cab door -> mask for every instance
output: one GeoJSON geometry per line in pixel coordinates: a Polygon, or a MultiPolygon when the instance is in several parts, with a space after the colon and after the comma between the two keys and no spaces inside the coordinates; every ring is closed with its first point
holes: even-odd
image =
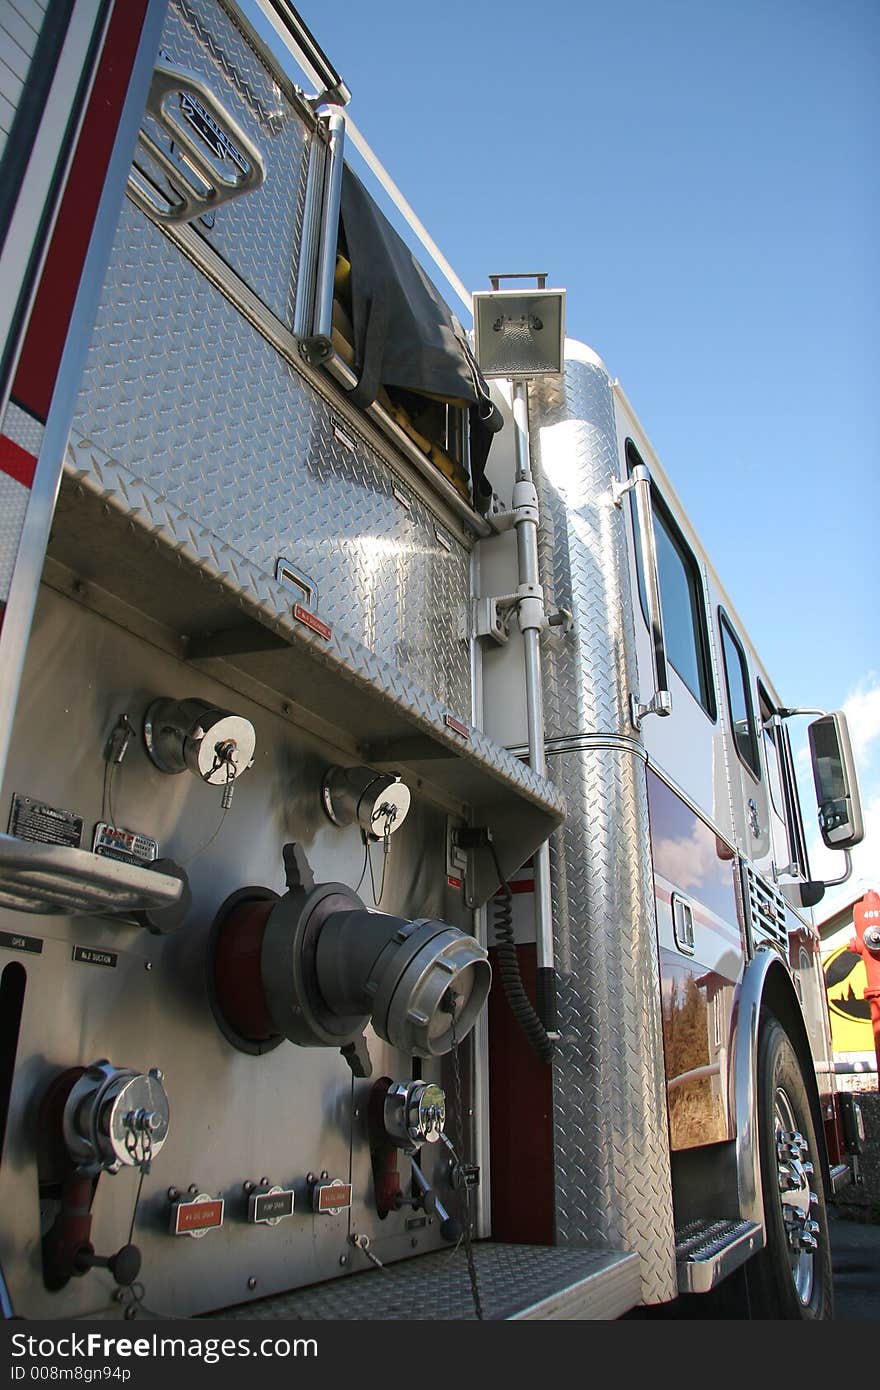
{"type": "MultiPolygon", "coordinates": [[[[707,608],[706,578],[688,533],[687,523],[659,478],[659,469],[651,468],[651,504],[665,654],[665,672],[671,698],[671,713],[665,716],[643,716],[639,730],[652,763],[716,825],[725,830],[727,793],[720,747],[716,747],[718,723],[707,608]]],[[[652,635],[643,564],[639,516],[631,493],[630,518],[630,579],[635,623],[639,689],[632,697],[646,703],[653,693],[652,635]]],[[[627,482],[644,458],[632,437],[621,439],[627,482]]]]}

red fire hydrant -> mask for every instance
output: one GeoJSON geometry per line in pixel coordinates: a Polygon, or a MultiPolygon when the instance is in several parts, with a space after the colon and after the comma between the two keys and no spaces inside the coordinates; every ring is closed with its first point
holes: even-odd
{"type": "Polygon", "coordinates": [[[880,1076],[880,894],[871,889],[854,908],[854,935],[849,944],[849,948],[860,955],[864,963],[867,977],[867,987],[864,991],[864,999],[869,1000],[878,1066],[878,1076],[880,1076]]]}

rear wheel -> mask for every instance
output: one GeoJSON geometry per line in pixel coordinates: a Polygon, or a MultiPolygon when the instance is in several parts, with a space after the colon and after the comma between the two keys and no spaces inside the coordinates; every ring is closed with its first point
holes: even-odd
{"type": "Polygon", "coordinates": [[[752,1316],[758,1318],[819,1320],[833,1317],[833,1291],[830,1241],[819,1147],[808,1096],[796,1053],[781,1023],[766,1014],[759,1039],[757,1088],[759,1145],[767,1246],[748,1265],[748,1287],[752,1316]]]}

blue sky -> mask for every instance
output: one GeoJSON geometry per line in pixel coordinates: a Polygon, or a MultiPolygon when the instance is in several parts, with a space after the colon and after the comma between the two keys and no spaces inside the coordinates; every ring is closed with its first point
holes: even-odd
{"type": "MultiPolygon", "coordinates": [[[[487,288],[490,271],[544,270],[567,291],[567,331],[594,346],[626,390],[785,701],[850,711],[871,834],[856,855],[856,878],[880,886],[880,485],[880,279],[877,268],[880,10],[876,0],[663,0],[619,0],[615,3],[384,0],[376,5],[301,0],[300,11],[352,90],[351,114],[469,289],[487,288]]],[[[813,873],[839,873],[840,858],[816,852],[813,873]]]]}

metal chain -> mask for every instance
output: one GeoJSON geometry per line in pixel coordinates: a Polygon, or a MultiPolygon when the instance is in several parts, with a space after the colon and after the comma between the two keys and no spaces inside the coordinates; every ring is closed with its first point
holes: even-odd
{"type": "Polygon", "coordinates": [[[372,860],[369,856],[369,838],[366,839],[367,851],[373,900],[376,907],[380,906],[384,894],[390,844],[390,838],[394,821],[397,815],[397,807],[384,804],[372,814],[371,824],[375,824],[380,815],[385,815],[385,824],[382,836],[383,853],[382,872],[379,891],[377,896],[372,864],[372,860]]]}
{"type": "Polygon", "coordinates": [[[460,1156],[448,1144],[454,1160],[454,1186],[458,1194],[466,1258],[473,1302],[477,1320],[484,1320],[471,1239],[471,1225],[469,1192],[464,1174],[465,1127],[459,1045],[456,1028],[456,1014],[457,998],[453,995],[448,1006],[451,1017],[452,1053],[456,1112],[458,1120],[460,1156]]]}
{"type": "Polygon", "coordinates": [[[152,1133],[146,1114],[142,1110],[125,1115],[125,1146],[133,1165],[141,1169],[142,1174],[148,1174],[151,1166],[153,1144],[152,1133]]]}

